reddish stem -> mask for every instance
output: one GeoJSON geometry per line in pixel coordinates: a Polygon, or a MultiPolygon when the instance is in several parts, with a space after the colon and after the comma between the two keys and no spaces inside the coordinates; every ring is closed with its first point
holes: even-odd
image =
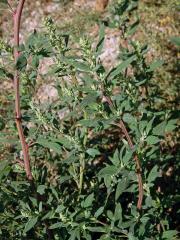
{"type": "MultiPolygon", "coordinates": [[[[18,70],[15,70],[14,77],[14,81],[15,101],[15,109],[16,115],[15,120],[16,118],[16,124],[20,141],[21,143],[23,154],[24,160],[24,164],[26,175],[28,180],[32,181],[34,179],[33,178],[30,167],[30,162],[28,146],[26,142],[25,137],[23,132],[21,115],[20,100],[19,81],[20,79],[18,70]]],[[[14,33],[14,57],[15,65],[17,61],[19,56],[19,49],[18,51],[19,45],[19,37],[20,29],[21,17],[23,8],[25,1],[26,0],[20,0],[16,9],[13,13],[14,33]]]]}
{"type": "MultiPolygon", "coordinates": [[[[135,154],[134,159],[136,163],[136,170],[138,182],[138,187],[139,193],[137,207],[140,211],[142,207],[143,195],[143,185],[141,173],[141,167],[139,159],[137,155],[138,154],[135,154]]],[[[118,125],[122,130],[124,134],[125,135],[129,145],[130,149],[133,150],[134,148],[133,143],[129,134],[125,126],[123,121],[121,119],[120,122],[118,125]]]]}

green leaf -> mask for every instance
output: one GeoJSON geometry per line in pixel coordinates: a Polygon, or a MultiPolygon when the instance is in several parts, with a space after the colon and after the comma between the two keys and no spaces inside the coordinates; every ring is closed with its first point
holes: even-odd
{"type": "Polygon", "coordinates": [[[122,220],[122,208],[120,203],[117,203],[115,209],[114,215],[114,219],[115,221],[120,220],[122,220]]]}
{"type": "Polygon", "coordinates": [[[125,177],[125,179],[120,180],[120,183],[119,181],[116,188],[115,197],[116,202],[117,201],[120,195],[127,189],[128,185],[128,181],[125,177]]]}
{"type": "Polygon", "coordinates": [[[160,173],[159,172],[158,167],[156,164],[151,170],[149,174],[147,179],[148,183],[150,183],[154,181],[157,177],[160,177],[160,173]]]}
{"type": "Polygon", "coordinates": [[[105,233],[106,232],[106,228],[102,227],[87,227],[87,229],[91,232],[95,232],[96,233],[101,232],[105,233]]]}
{"type": "Polygon", "coordinates": [[[55,211],[57,213],[62,213],[63,211],[64,209],[65,211],[65,207],[63,205],[59,205],[55,211]]]}
{"type": "Polygon", "coordinates": [[[48,213],[43,216],[41,220],[49,219],[53,218],[55,214],[54,211],[55,210],[50,210],[48,213]]]}
{"type": "MultiPolygon", "coordinates": [[[[103,177],[104,179],[104,183],[107,189],[109,189],[111,185],[112,180],[112,176],[110,175],[105,175],[103,177]]],[[[99,180],[101,177],[100,175],[100,177],[99,180]]]]}
{"type": "Polygon", "coordinates": [[[86,127],[94,127],[94,128],[98,126],[99,126],[99,120],[97,120],[93,119],[93,122],[90,118],[90,120],[86,119],[81,119],[83,120],[78,121],[78,125],[79,124],[86,127]]]}
{"type": "Polygon", "coordinates": [[[107,211],[107,216],[109,219],[114,221],[114,215],[112,211],[108,210],[107,211]]]}
{"type": "Polygon", "coordinates": [[[70,235],[71,233],[69,240],[80,240],[80,230],[78,226],[77,228],[72,231],[71,231],[70,235]]]}
{"type": "Polygon", "coordinates": [[[170,230],[163,232],[163,234],[162,239],[167,240],[172,239],[173,240],[173,238],[177,236],[178,232],[175,230],[170,230]]]}
{"type": "Polygon", "coordinates": [[[64,225],[63,224],[62,222],[57,222],[59,223],[56,223],[50,226],[49,229],[55,229],[60,228],[64,225]]]}
{"type": "Polygon", "coordinates": [[[53,151],[57,153],[61,153],[61,147],[58,143],[54,142],[52,142],[49,140],[41,138],[38,138],[36,142],[40,145],[46,148],[52,149],[53,151]]]}
{"type": "Polygon", "coordinates": [[[110,159],[113,164],[113,165],[118,166],[119,166],[119,164],[120,162],[118,149],[116,149],[112,158],[111,156],[110,159]]]}
{"type": "Polygon", "coordinates": [[[148,123],[146,120],[141,120],[139,124],[139,130],[142,135],[143,133],[144,132],[146,127],[148,123]]]}
{"type": "Polygon", "coordinates": [[[164,61],[162,60],[159,60],[155,61],[149,65],[149,67],[148,72],[152,72],[163,65],[164,63],[164,61]]]}
{"type": "Polygon", "coordinates": [[[173,120],[169,120],[165,128],[165,132],[170,132],[174,130],[177,126],[177,119],[171,119],[173,120]]]}
{"type": "Polygon", "coordinates": [[[146,130],[146,134],[148,135],[152,128],[153,122],[154,122],[154,118],[153,118],[147,123],[146,130]]]}
{"type": "Polygon", "coordinates": [[[101,24],[100,26],[99,35],[99,39],[98,43],[96,47],[96,56],[97,56],[101,53],[103,46],[104,43],[105,31],[104,32],[105,28],[104,24],[101,24]]]}
{"type": "Polygon", "coordinates": [[[0,162],[0,180],[4,177],[8,176],[9,172],[11,171],[11,167],[9,165],[8,161],[2,160],[0,162]]]}
{"type": "Polygon", "coordinates": [[[135,237],[134,237],[132,233],[128,233],[128,240],[139,240],[135,237]]]}
{"type": "Polygon", "coordinates": [[[160,140],[158,137],[154,136],[148,136],[146,139],[147,144],[153,145],[161,141],[160,140]]]}
{"type": "Polygon", "coordinates": [[[38,207],[38,203],[36,198],[30,197],[29,198],[31,201],[34,207],[38,207]]]}
{"type": "Polygon", "coordinates": [[[126,166],[130,165],[129,164],[129,160],[132,159],[133,153],[133,151],[131,150],[126,150],[125,156],[124,154],[122,161],[123,159],[123,164],[126,166]]]}
{"type": "Polygon", "coordinates": [[[154,136],[155,135],[160,136],[164,136],[165,132],[165,128],[167,123],[168,122],[164,121],[154,127],[152,132],[154,136]]]}
{"type": "Polygon", "coordinates": [[[100,155],[101,153],[100,154],[99,150],[91,148],[89,148],[86,152],[91,156],[94,158],[96,156],[100,155]]]}
{"type": "Polygon", "coordinates": [[[25,70],[25,69],[27,65],[27,60],[25,55],[24,54],[20,54],[20,55],[17,60],[16,65],[16,69],[20,71],[25,70]]]}
{"type": "Polygon", "coordinates": [[[82,101],[80,105],[82,107],[84,107],[89,106],[89,105],[97,102],[97,99],[99,95],[97,92],[93,92],[93,93],[88,94],[82,101]]]}
{"type": "Polygon", "coordinates": [[[128,113],[125,113],[123,116],[123,121],[132,125],[132,124],[135,125],[137,124],[137,121],[135,117],[128,113]]]}
{"type": "Polygon", "coordinates": [[[40,201],[39,206],[39,212],[42,212],[42,201],[40,201]]]}
{"type": "Polygon", "coordinates": [[[94,193],[91,194],[84,200],[83,205],[84,208],[88,208],[88,207],[92,206],[92,202],[94,201],[94,193]]]}
{"type": "Polygon", "coordinates": [[[91,69],[90,68],[86,63],[78,61],[77,59],[63,58],[64,62],[66,62],[66,63],[71,65],[78,70],[82,72],[91,72],[91,69]]]}
{"type": "Polygon", "coordinates": [[[118,168],[115,166],[106,166],[106,167],[100,170],[98,174],[99,178],[100,177],[108,175],[112,176],[113,175],[117,173],[118,172],[118,168]]]}
{"type": "Polygon", "coordinates": [[[72,148],[72,142],[66,137],[61,137],[55,138],[49,137],[48,139],[53,142],[58,143],[59,143],[65,147],[65,148],[70,149],[72,148]]]}
{"type": "Polygon", "coordinates": [[[34,227],[38,220],[38,217],[34,217],[30,219],[29,219],[25,226],[24,230],[24,234],[25,233],[29,231],[34,227]]]}
{"type": "Polygon", "coordinates": [[[128,58],[128,59],[124,61],[115,68],[116,69],[111,70],[111,71],[109,75],[109,77],[114,78],[118,75],[132,63],[136,58],[136,56],[134,55],[128,58]]]}
{"type": "Polygon", "coordinates": [[[101,207],[95,212],[94,217],[97,218],[103,213],[104,209],[104,207],[101,207]]]}
{"type": "Polygon", "coordinates": [[[180,37],[178,36],[174,36],[170,38],[170,41],[177,46],[180,47],[180,37]]]}
{"type": "Polygon", "coordinates": [[[129,36],[133,35],[136,31],[139,25],[139,21],[140,23],[139,19],[133,23],[130,27],[127,32],[127,36],[129,36]]]}
{"type": "Polygon", "coordinates": [[[44,185],[39,185],[37,189],[37,192],[41,195],[43,195],[45,192],[46,186],[44,185]]]}
{"type": "Polygon", "coordinates": [[[38,68],[39,64],[39,57],[40,56],[36,55],[34,56],[33,56],[32,61],[32,65],[36,70],[38,68]]]}

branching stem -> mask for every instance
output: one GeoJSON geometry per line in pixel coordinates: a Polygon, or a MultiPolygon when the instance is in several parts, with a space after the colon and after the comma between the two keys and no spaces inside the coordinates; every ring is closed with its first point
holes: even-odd
{"type": "MultiPolygon", "coordinates": [[[[139,159],[137,154],[135,154],[134,158],[136,165],[136,170],[138,183],[138,187],[139,193],[137,207],[140,211],[142,207],[143,195],[143,183],[141,173],[141,167],[139,159]]],[[[121,129],[127,140],[130,148],[132,151],[134,148],[134,146],[130,136],[123,121],[124,120],[120,120],[120,122],[115,124],[116,123],[112,124],[115,125],[119,127],[121,129]]],[[[104,97],[108,103],[111,108],[113,108],[113,103],[110,97],[104,96],[104,97]]]]}

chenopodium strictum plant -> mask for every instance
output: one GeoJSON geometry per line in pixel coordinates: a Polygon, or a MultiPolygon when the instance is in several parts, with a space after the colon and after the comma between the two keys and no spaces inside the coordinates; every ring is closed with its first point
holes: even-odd
{"type": "MultiPolygon", "coordinates": [[[[6,161],[2,167],[2,199],[6,199],[2,204],[4,210],[0,216],[0,221],[2,225],[1,236],[7,235],[7,239],[17,239],[21,238],[34,239],[41,239],[45,237],[49,239],[143,239],[167,239],[168,234],[175,235],[175,230],[170,231],[168,223],[161,229],[158,224],[166,220],[158,193],[153,194],[155,181],[160,175],[157,161],[163,162],[170,156],[164,156],[159,145],[166,132],[175,128],[175,121],[169,120],[171,113],[163,111],[159,112],[155,106],[152,88],[149,84],[155,68],[160,66],[161,62],[157,61],[147,65],[145,59],[147,48],[134,41],[128,42],[128,48],[124,50],[119,64],[109,70],[104,67],[100,57],[103,47],[105,35],[105,28],[103,23],[100,27],[98,44],[93,48],[89,37],[81,37],[79,41],[79,49],[69,48],[69,38],[67,34],[60,34],[52,20],[48,17],[45,21],[45,30],[42,34],[35,31],[27,40],[18,59],[18,70],[25,79],[36,79],[40,60],[49,57],[53,58],[54,63],[49,70],[49,76],[55,80],[54,84],[58,92],[58,97],[57,101],[40,105],[31,99],[31,94],[24,92],[25,84],[21,90],[28,97],[22,99],[26,120],[29,124],[24,132],[29,142],[29,148],[31,159],[33,182],[33,189],[29,183],[24,181],[24,170],[17,167],[10,168],[6,161]],[[5,198],[7,193],[13,196],[11,200],[5,198]],[[13,181],[10,171],[15,175],[16,182],[13,181]],[[27,67],[27,59],[31,59],[29,65],[27,67]],[[146,167],[150,165],[150,170],[146,167]]],[[[35,84],[32,88],[36,88],[35,84]]]]}

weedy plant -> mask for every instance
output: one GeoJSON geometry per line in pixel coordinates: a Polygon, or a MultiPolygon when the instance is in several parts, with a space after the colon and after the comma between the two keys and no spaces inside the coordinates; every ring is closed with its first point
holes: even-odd
{"type": "MultiPolygon", "coordinates": [[[[1,116],[0,123],[0,140],[11,144],[14,159],[1,159],[0,164],[1,173],[0,178],[0,221],[1,225],[0,232],[1,239],[61,239],[66,240],[85,239],[89,240],[100,239],[106,240],[121,239],[176,239],[177,234],[171,213],[175,207],[177,199],[177,189],[166,192],[163,185],[167,180],[164,173],[173,157],[166,144],[165,135],[175,130],[177,120],[173,118],[171,111],[158,109],[156,103],[158,98],[155,86],[150,83],[154,70],[162,65],[161,60],[146,64],[146,55],[148,48],[130,39],[137,24],[131,24],[132,9],[138,1],[116,1],[113,6],[115,10],[115,24],[111,21],[110,25],[117,27],[123,32],[122,36],[126,44],[121,50],[119,64],[110,70],[104,67],[100,57],[102,51],[105,34],[105,26],[100,24],[99,39],[96,47],[92,47],[92,43],[87,35],[80,38],[78,51],[71,46],[68,34],[59,33],[55,24],[51,18],[44,19],[44,32],[34,31],[24,44],[19,45],[19,35],[20,17],[22,12],[24,1],[20,0],[16,10],[11,9],[14,15],[14,26],[15,40],[14,45],[10,46],[2,39],[0,48],[1,54],[10,60],[15,59],[14,70],[9,69],[5,63],[0,69],[1,77],[14,79],[16,127],[12,119],[5,122],[1,116]],[[58,99],[51,103],[39,104],[34,97],[36,92],[36,80],[39,73],[39,65],[42,60],[50,57],[54,61],[50,67],[47,75],[54,80],[54,84],[58,92],[58,99]]],[[[178,179],[174,178],[170,180],[175,184],[178,179]]]]}

